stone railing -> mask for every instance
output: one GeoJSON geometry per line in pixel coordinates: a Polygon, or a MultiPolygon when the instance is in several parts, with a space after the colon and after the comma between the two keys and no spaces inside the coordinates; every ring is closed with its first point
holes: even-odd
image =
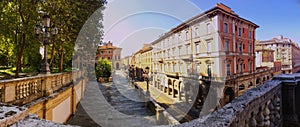
{"type": "Polygon", "coordinates": [[[222,126],[229,127],[279,127],[283,126],[300,127],[300,124],[298,115],[300,115],[300,101],[299,99],[300,95],[298,91],[300,91],[300,74],[295,74],[291,75],[279,75],[273,78],[273,80],[269,81],[264,84],[250,90],[245,93],[226,105],[222,108],[215,111],[206,116],[200,118],[187,123],[185,123],[175,126],[195,126],[224,127],[222,126]]]}
{"type": "Polygon", "coordinates": [[[30,77],[15,79],[5,80],[1,80],[0,83],[0,102],[19,105],[25,104],[42,97],[45,97],[50,95],[54,92],[62,88],[71,84],[82,77],[84,77],[85,72],[83,71],[72,71],[74,72],[70,72],[55,74],[45,75],[41,75],[30,77]]]}

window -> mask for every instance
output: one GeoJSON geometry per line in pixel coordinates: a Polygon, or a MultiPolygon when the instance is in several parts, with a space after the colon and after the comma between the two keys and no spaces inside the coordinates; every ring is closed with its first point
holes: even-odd
{"type": "Polygon", "coordinates": [[[211,42],[207,42],[207,52],[211,52],[212,50],[212,46],[211,42]]]}
{"type": "Polygon", "coordinates": [[[173,64],[173,72],[176,72],[176,64],[173,64]]]}
{"type": "Polygon", "coordinates": [[[253,64],[252,66],[252,61],[250,61],[249,64],[249,72],[252,72],[252,68],[253,64]]]}
{"type": "Polygon", "coordinates": [[[243,48],[243,44],[241,43],[239,43],[239,52],[242,53],[242,48],[243,50],[242,46],[243,48]]]}
{"type": "Polygon", "coordinates": [[[172,49],[172,54],[170,55],[174,56],[175,54],[175,48],[172,49]]]}
{"type": "Polygon", "coordinates": [[[182,47],[178,47],[179,50],[178,55],[180,56],[182,52],[181,49],[182,51],[182,47]]]}
{"type": "Polygon", "coordinates": [[[179,72],[182,73],[182,64],[180,62],[179,67],[179,72]]]}
{"type": "Polygon", "coordinates": [[[196,69],[197,73],[200,73],[200,66],[201,65],[197,64],[196,69]]]}
{"type": "Polygon", "coordinates": [[[230,46],[229,40],[225,40],[225,45],[224,43],[225,47],[225,52],[229,52],[230,48],[229,50],[230,46]]]}
{"type": "Polygon", "coordinates": [[[196,26],[194,33],[194,37],[197,37],[198,35],[198,28],[196,26]]]}
{"type": "Polygon", "coordinates": [[[242,35],[242,31],[241,28],[238,28],[238,36],[241,36],[242,35]]]}
{"type": "Polygon", "coordinates": [[[200,44],[198,43],[194,44],[196,45],[195,48],[196,53],[200,53],[200,44]]]}
{"type": "Polygon", "coordinates": [[[187,64],[187,74],[191,73],[190,72],[190,68],[191,69],[189,64],[187,64]]]}
{"type": "Polygon", "coordinates": [[[249,43],[249,53],[252,53],[252,45],[253,44],[249,43]]]}
{"type": "Polygon", "coordinates": [[[250,30],[248,35],[251,40],[252,37],[252,30],[251,32],[250,30]]]}
{"type": "Polygon", "coordinates": [[[224,23],[224,32],[227,33],[228,33],[228,24],[226,23],[224,23]]]}
{"type": "Polygon", "coordinates": [[[226,75],[229,76],[231,75],[231,66],[232,65],[228,64],[226,66],[226,75]]]}
{"type": "Polygon", "coordinates": [[[189,43],[187,46],[186,44],[186,54],[191,54],[190,45],[189,43]]]}
{"type": "Polygon", "coordinates": [[[110,57],[108,57],[108,60],[110,60],[110,57]]]}
{"type": "Polygon", "coordinates": [[[208,64],[207,67],[207,73],[210,78],[212,75],[211,68],[211,64],[208,64]]]}
{"type": "Polygon", "coordinates": [[[190,31],[186,30],[186,40],[190,39],[189,38],[189,32],[190,31]]]}
{"type": "Polygon", "coordinates": [[[243,73],[243,64],[240,64],[240,73],[243,73]]]}
{"type": "Polygon", "coordinates": [[[210,34],[211,32],[211,24],[209,22],[207,25],[207,34],[210,34]]]}

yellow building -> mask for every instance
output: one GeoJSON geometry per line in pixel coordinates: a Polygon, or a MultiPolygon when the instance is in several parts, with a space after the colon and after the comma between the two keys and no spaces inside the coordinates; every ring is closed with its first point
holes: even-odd
{"type": "Polygon", "coordinates": [[[140,62],[141,68],[142,68],[146,71],[146,70],[149,71],[145,73],[149,74],[148,73],[152,71],[152,49],[153,49],[150,44],[144,44],[144,46],[141,50],[140,55],[140,60],[141,64],[140,62]]]}

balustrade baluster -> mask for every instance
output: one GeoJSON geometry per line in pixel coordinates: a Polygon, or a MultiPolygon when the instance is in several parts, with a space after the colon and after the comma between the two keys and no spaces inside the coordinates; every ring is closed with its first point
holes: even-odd
{"type": "Polygon", "coordinates": [[[256,118],[257,122],[257,127],[263,127],[264,125],[264,118],[263,114],[262,107],[259,107],[259,111],[256,118]]]}
{"type": "Polygon", "coordinates": [[[270,126],[270,112],[269,108],[270,100],[265,104],[264,113],[263,111],[264,117],[264,126],[270,126]]]}

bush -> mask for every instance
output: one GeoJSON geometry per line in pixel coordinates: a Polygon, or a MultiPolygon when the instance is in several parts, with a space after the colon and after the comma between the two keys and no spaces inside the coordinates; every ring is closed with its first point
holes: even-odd
{"type": "Polygon", "coordinates": [[[106,77],[106,78],[111,76],[112,70],[112,64],[109,60],[105,59],[100,59],[97,64],[96,69],[95,68],[97,78],[102,77],[106,77]]]}

